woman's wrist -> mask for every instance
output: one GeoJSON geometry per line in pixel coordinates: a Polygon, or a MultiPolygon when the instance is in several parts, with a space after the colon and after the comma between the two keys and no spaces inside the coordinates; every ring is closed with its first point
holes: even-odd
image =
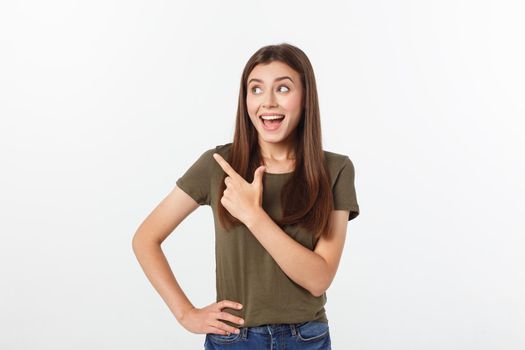
{"type": "Polygon", "coordinates": [[[191,303],[186,305],[182,308],[178,308],[180,309],[176,310],[175,315],[176,318],[179,323],[182,323],[184,318],[187,314],[187,312],[195,308],[191,303]]]}

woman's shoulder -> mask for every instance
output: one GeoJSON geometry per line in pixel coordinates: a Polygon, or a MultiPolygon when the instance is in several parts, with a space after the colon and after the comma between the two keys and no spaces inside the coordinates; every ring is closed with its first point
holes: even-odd
{"type": "Polygon", "coordinates": [[[339,153],[338,153],[331,151],[323,150],[325,159],[325,161],[330,168],[340,168],[344,166],[349,163],[353,163],[352,162],[347,154],[339,153]]]}
{"type": "Polygon", "coordinates": [[[230,142],[228,143],[216,145],[213,149],[214,152],[218,153],[222,156],[226,155],[229,150],[231,149],[232,143],[233,142],[230,142]]]}
{"type": "Polygon", "coordinates": [[[353,170],[354,165],[348,154],[340,153],[329,151],[323,150],[325,159],[325,162],[329,169],[331,174],[334,175],[338,174],[343,168],[347,167],[353,170]]]}
{"type": "Polygon", "coordinates": [[[201,154],[196,162],[196,165],[210,170],[212,169],[219,170],[220,167],[214,158],[212,154],[216,153],[220,154],[223,158],[227,159],[228,152],[232,144],[233,143],[227,143],[225,144],[220,144],[210,148],[208,148],[202,151],[201,154]]]}

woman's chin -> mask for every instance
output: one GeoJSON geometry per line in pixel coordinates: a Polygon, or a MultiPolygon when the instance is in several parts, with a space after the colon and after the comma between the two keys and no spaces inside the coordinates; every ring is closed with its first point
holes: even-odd
{"type": "Polygon", "coordinates": [[[278,143],[283,141],[286,140],[287,136],[285,133],[271,134],[266,134],[263,132],[264,133],[259,133],[259,139],[269,143],[278,143]]]}

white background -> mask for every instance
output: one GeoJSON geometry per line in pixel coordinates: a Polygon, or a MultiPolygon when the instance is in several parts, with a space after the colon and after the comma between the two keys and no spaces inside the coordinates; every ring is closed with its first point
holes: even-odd
{"type": "MultiPolygon", "coordinates": [[[[204,335],[190,333],[180,326],[144,275],[131,249],[132,235],[151,210],[173,189],[176,180],[205,150],[232,140],[240,76],[247,59],[263,45],[289,42],[307,53],[314,67],[319,90],[324,149],[348,155],[354,161],[360,216],[349,224],[345,249],[337,276],[328,291],[327,311],[334,349],[524,349],[525,345],[524,200],[525,63],[523,5],[518,1],[354,1],[330,3],[295,1],[234,2],[104,1],[5,1],[0,4],[0,162],[1,166],[0,349],[203,349],[204,335]]],[[[162,245],[174,272],[193,304],[201,308],[215,300],[214,232],[210,207],[199,207],[162,245]]]]}

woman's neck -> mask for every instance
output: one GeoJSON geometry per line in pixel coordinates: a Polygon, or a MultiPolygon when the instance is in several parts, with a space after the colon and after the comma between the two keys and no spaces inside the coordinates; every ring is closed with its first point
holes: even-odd
{"type": "Polygon", "coordinates": [[[266,142],[259,139],[259,145],[261,157],[264,159],[277,162],[285,162],[296,158],[295,149],[295,143],[291,142],[287,142],[273,143],[266,142]]]}

